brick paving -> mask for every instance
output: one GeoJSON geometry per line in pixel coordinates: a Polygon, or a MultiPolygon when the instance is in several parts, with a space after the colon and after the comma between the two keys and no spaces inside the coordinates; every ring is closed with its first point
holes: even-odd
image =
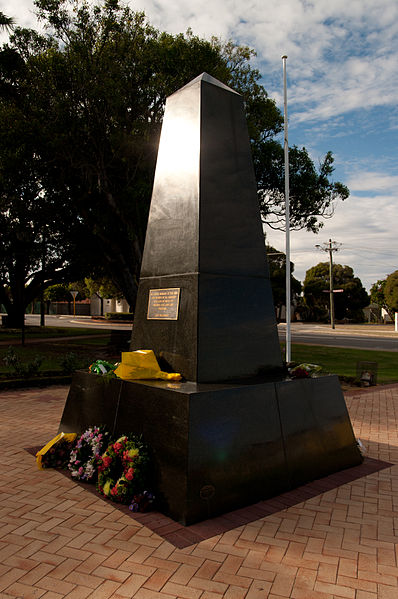
{"type": "Polygon", "coordinates": [[[286,494],[275,500],[275,511],[269,515],[253,514],[251,521],[241,525],[236,519],[226,532],[212,531],[212,520],[207,523],[206,539],[180,548],[144,524],[145,520],[133,519],[55,470],[38,471],[32,456],[23,448],[44,445],[57,431],[68,387],[0,392],[0,436],[2,461],[0,491],[0,598],[90,599],[157,599],[264,599],[327,599],[331,598],[374,599],[398,599],[398,509],[398,385],[346,394],[346,398],[356,436],[361,438],[368,452],[370,465],[378,460],[395,464],[376,471],[364,470],[361,476],[344,483],[344,476],[328,490],[308,497],[304,492],[302,503],[286,504],[286,494]]]}

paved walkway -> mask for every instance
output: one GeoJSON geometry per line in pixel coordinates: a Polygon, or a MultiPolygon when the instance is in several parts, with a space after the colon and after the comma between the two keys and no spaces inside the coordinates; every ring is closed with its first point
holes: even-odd
{"type": "MultiPolygon", "coordinates": [[[[0,392],[0,440],[1,444],[0,495],[0,598],[45,599],[106,599],[173,599],[177,598],[194,599],[326,599],[337,598],[360,599],[398,599],[398,585],[398,469],[395,465],[339,486],[296,505],[181,549],[126,514],[77,485],[55,470],[38,471],[32,456],[23,448],[44,444],[56,433],[68,387],[0,392]]],[[[347,401],[356,435],[363,441],[371,458],[398,463],[398,385],[347,395],[347,401]]]]}

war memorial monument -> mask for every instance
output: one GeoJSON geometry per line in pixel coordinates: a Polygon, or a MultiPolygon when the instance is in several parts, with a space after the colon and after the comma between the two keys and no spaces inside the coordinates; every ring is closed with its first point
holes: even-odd
{"type": "Polygon", "coordinates": [[[281,356],[242,96],[207,74],[202,74],[167,99],[161,135],[130,350],[153,349],[163,369],[183,374],[183,382],[110,379],[79,370],[74,376],[59,428],[62,432],[82,432],[91,424],[104,424],[115,434],[140,433],[153,450],[157,491],[163,513],[186,525],[280,494],[301,484],[362,462],[337,376],[290,380],[281,356]]]}

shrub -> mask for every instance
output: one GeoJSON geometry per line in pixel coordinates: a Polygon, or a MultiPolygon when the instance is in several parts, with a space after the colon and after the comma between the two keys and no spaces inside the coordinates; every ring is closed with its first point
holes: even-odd
{"type": "Polygon", "coordinates": [[[78,355],[73,352],[69,352],[61,358],[60,363],[63,373],[68,374],[72,374],[76,369],[82,368],[86,366],[86,362],[78,355]]]}
{"type": "Polygon", "coordinates": [[[133,313],[125,312],[109,312],[105,314],[105,318],[109,320],[113,320],[132,321],[134,316],[134,314],[133,313]]]}
{"type": "Polygon", "coordinates": [[[29,378],[35,375],[38,375],[40,367],[44,359],[42,356],[38,355],[31,361],[25,363],[21,361],[21,359],[16,353],[13,347],[11,345],[8,349],[6,354],[3,359],[7,367],[14,371],[15,375],[25,378],[29,378]]]}

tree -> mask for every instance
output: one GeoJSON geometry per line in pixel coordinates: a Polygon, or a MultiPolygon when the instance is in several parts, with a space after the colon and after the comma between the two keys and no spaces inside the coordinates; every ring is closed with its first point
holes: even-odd
{"type": "MultiPolygon", "coordinates": [[[[333,264],[333,285],[335,290],[342,288],[343,292],[334,293],[334,299],[335,315],[337,320],[347,319],[357,321],[362,321],[364,317],[362,309],[369,304],[369,297],[359,278],[354,276],[353,269],[348,266],[343,266],[339,264],[333,264]]],[[[303,286],[303,293],[304,297],[303,306],[303,316],[305,320],[324,321],[328,321],[329,305],[329,262],[323,262],[307,270],[303,286]]]]}
{"type": "MultiPolygon", "coordinates": [[[[334,170],[333,164],[334,160],[332,152],[328,152],[317,170],[309,156],[306,149],[293,146],[289,151],[289,183],[290,225],[293,230],[304,229],[317,233],[323,224],[320,218],[329,218],[333,215],[335,202],[339,200],[344,201],[349,195],[349,189],[340,182],[334,182],[330,179],[334,170]]],[[[280,143],[274,140],[266,140],[254,146],[254,162],[258,187],[258,191],[260,206],[264,223],[275,229],[283,229],[285,225],[285,210],[284,151],[280,143]]]]}
{"type": "MultiPolygon", "coordinates": [[[[282,308],[286,305],[286,254],[277,250],[268,244],[266,247],[270,276],[270,280],[273,294],[274,305],[277,312],[278,321],[280,321],[282,308]]],[[[294,265],[291,261],[290,265],[291,279],[291,301],[294,302],[298,300],[302,287],[300,282],[293,275],[294,269],[294,265]]]]}
{"type": "Polygon", "coordinates": [[[398,312],[398,270],[389,275],[386,280],[384,290],[385,297],[387,306],[388,305],[391,312],[398,312]]]}
{"type": "Polygon", "coordinates": [[[190,34],[175,36],[158,32],[147,24],[142,13],[135,13],[111,0],[92,8],[82,2],[75,13],[67,12],[68,3],[62,1],[38,0],[39,15],[55,29],[52,36],[45,40],[25,30],[17,30],[12,38],[14,46],[25,61],[26,73],[24,84],[28,95],[35,98],[35,104],[29,107],[33,118],[42,121],[40,148],[38,154],[43,165],[43,178],[46,188],[58,190],[74,208],[89,232],[84,238],[86,248],[103,261],[107,272],[132,306],[135,302],[156,156],[156,150],[165,97],[187,82],[201,71],[207,70],[224,79],[227,71],[224,60],[211,44],[190,34]]]}
{"type": "MultiPolygon", "coordinates": [[[[283,117],[275,102],[269,98],[266,91],[259,83],[261,76],[260,72],[249,65],[250,58],[257,56],[255,51],[245,46],[237,46],[231,42],[223,45],[214,37],[212,41],[226,59],[230,75],[226,82],[242,94],[245,101],[246,115],[251,142],[260,208],[264,224],[275,229],[285,229],[285,199],[284,148],[274,137],[282,131],[283,117]]],[[[290,207],[290,227],[295,230],[304,229],[317,233],[323,225],[322,219],[333,217],[335,202],[343,201],[349,197],[349,189],[341,183],[332,181],[334,159],[331,150],[327,153],[317,169],[305,148],[293,147],[289,151],[290,207]]]]}
{"type": "Polygon", "coordinates": [[[44,300],[47,302],[51,302],[66,301],[70,302],[72,298],[70,292],[69,285],[64,283],[60,283],[47,287],[44,293],[44,300]]]}
{"type": "Polygon", "coordinates": [[[393,321],[394,316],[393,311],[389,305],[386,298],[385,292],[385,288],[387,280],[385,279],[383,280],[379,280],[373,284],[370,290],[370,298],[371,302],[377,304],[380,308],[384,309],[393,321]]]}
{"type": "Polygon", "coordinates": [[[69,283],[61,283],[49,286],[45,290],[43,294],[43,299],[47,304],[47,314],[51,302],[68,302],[68,313],[71,314],[72,291],[77,291],[78,293],[73,300],[77,301],[89,298],[91,295],[85,281],[77,281],[69,283]]]}
{"type": "Polygon", "coordinates": [[[5,15],[4,13],[0,11],[0,30],[10,30],[13,28],[14,24],[14,19],[5,15]]]}
{"type": "MultiPolygon", "coordinates": [[[[81,255],[84,272],[79,277],[91,275],[90,256],[100,261],[107,275],[128,300],[132,310],[135,302],[161,122],[165,98],[204,70],[237,90],[244,96],[260,189],[273,189],[273,199],[262,206],[265,216],[280,208],[281,177],[267,181],[263,170],[271,161],[275,172],[282,166],[274,157],[280,155],[281,145],[271,140],[282,128],[282,115],[259,82],[260,73],[249,64],[254,51],[229,42],[225,44],[216,39],[206,41],[189,32],[175,36],[157,31],[147,23],[143,14],[135,12],[113,0],[94,5],[83,0],[35,0],[39,16],[51,32],[45,37],[32,30],[16,28],[9,45],[3,48],[5,68],[0,74],[1,100],[16,103],[20,122],[35,123],[35,132],[31,137],[30,158],[39,174],[40,193],[55,198],[65,209],[65,219],[69,218],[73,232],[80,227],[84,233],[73,236],[74,258],[81,255]]],[[[298,185],[292,212],[301,211],[294,222],[313,229],[317,226],[310,215],[321,213],[322,201],[330,206],[334,198],[328,180],[332,171],[330,154],[328,166],[313,184],[311,193],[305,194],[298,185]],[[303,207],[311,201],[312,205],[305,211],[303,207]]],[[[311,170],[311,162],[307,155],[307,170],[311,170]]],[[[14,176],[18,182],[17,171],[14,167],[14,176]]],[[[20,155],[15,147],[15,158],[20,155]]]]}
{"type": "Polygon", "coordinates": [[[22,326],[26,306],[42,293],[47,286],[77,278],[83,269],[90,266],[90,253],[84,254],[80,240],[86,238],[86,227],[76,213],[73,205],[60,187],[48,185],[46,179],[47,171],[41,157],[41,144],[46,142],[42,135],[43,121],[32,108],[36,103],[26,83],[28,71],[24,58],[13,49],[6,47],[0,53],[0,227],[2,232],[0,247],[0,301],[7,309],[9,326],[22,326]]]}
{"type": "Polygon", "coordinates": [[[36,159],[35,146],[36,142],[37,122],[30,119],[18,104],[19,97],[16,93],[16,100],[0,98],[0,230],[2,231],[0,249],[0,302],[4,305],[8,315],[9,326],[21,327],[23,323],[23,317],[26,306],[34,300],[46,286],[74,277],[80,269],[82,255],[76,250],[77,242],[84,231],[84,226],[77,220],[70,203],[64,202],[61,194],[43,187],[40,162],[36,159]]]}
{"type": "Polygon", "coordinates": [[[122,294],[108,277],[103,276],[95,279],[90,277],[85,278],[85,283],[88,293],[88,297],[92,297],[95,293],[99,298],[111,298],[122,299],[123,295],[122,294]]]}

